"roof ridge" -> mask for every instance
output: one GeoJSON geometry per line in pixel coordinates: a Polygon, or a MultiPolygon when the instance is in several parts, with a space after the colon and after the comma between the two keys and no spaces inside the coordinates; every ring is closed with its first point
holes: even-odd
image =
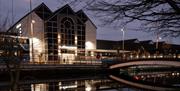
{"type": "Polygon", "coordinates": [[[52,12],[43,1],[42,3],[37,6],[29,12],[27,13],[21,18],[10,27],[7,31],[8,32],[18,23],[22,20],[27,16],[33,12],[38,8],[43,5],[45,5],[45,7],[46,7],[52,12]]]}

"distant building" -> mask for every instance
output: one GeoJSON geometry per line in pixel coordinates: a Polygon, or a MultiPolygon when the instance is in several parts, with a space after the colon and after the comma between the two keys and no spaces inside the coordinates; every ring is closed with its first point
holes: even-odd
{"type": "Polygon", "coordinates": [[[153,42],[152,40],[139,41],[138,39],[127,39],[129,40],[124,40],[124,51],[123,48],[123,41],[104,40],[97,40],[97,48],[96,52],[104,58],[115,57],[120,56],[122,57],[123,53],[125,56],[123,57],[128,58],[161,58],[163,57],[170,58],[174,57],[173,58],[177,57],[180,58],[180,45],[170,44],[167,43],[162,41],[163,42],[158,42],[158,48],[156,48],[157,42],[153,42]]]}
{"type": "Polygon", "coordinates": [[[18,34],[16,33],[10,33],[4,32],[0,32],[0,46],[1,44],[0,49],[0,62],[4,61],[8,61],[6,60],[11,61],[16,59],[14,58],[17,58],[22,61],[26,61],[29,60],[30,56],[29,58],[29,42],[28,38],[24,38],[16,35],[18,34]]]}
{"type": "Polygon", "coordinates": [[[30,12],[23,17],[8,30],[8,32],[20,32],[22,37],[28,37],[30,41],[30,54],[31,60],[29,61],[36,62],[59,61],[57,62],[61,63],[66,63],[64,62],[72,63],[76,59],[85,57],[87,53],[90,53],[90,55],[94,55],[94,51],[90,51],[96,49],[96,27],[81,9],[79,12],[74,12],[69,5],[66,5],[59,9],[54,12],[53,12],[43,3],[42,3],[30,12]]]}
{"type": "Polygon", "coordinates": [[[101,55],[102,53],[102,56],[110,57],[112,56],[116,57],[117,56],[121,56],[123,53],[126,57],[140,55],[143,50],[143,46],[141,46],[138,39],[127,39],[129,40],[124,40],[124,45],[123,45],[123,41],[121,39],[121,41],[105,40],[97,40],[97,48],[97,52],[99,52],[101,55]],[[101,50],[100,49],[105,51],[101,52],[98,51],[99,50],[101,50]],[[123,46],[124,46],[124,50],[123,47],[123,46]]]}

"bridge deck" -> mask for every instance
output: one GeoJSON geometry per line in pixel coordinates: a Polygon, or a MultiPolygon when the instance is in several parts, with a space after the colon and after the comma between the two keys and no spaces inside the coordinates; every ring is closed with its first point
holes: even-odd
{"type": "Polygon", "coordinates": [[[119,61],[118,63],[114,64],[109,67],[111,69],[125,67],[137,65],[160,65],[171,66],[180,67],[180,59],[136,59],[134,60],[127,60],[119,61]]]}

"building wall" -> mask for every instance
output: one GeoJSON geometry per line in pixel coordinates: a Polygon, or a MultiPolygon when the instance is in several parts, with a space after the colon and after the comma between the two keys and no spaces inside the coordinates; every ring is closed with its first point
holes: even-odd
{"type": "Polygon", "coordinates": [[[37,13],[32,12],[32,13],[28,15],[18,22],[13,28],[13,30],[20,33],[20,31],[22,32],[21,36],[24,37],[28,37],[30,41],[30,59],[31,59],[30,61],[38,62],[40,61],[44,61],[44,53],[43,55],[45,47],[44,46],[44,21],[37,15],[35,14],[37,13]],[[32,55],[32,41],[33,43],[33,52],[34,56],[33,57],[32,55]],[[32,17],[32,22],[31,20],[32,17]],[[32,34],[33,36],[30,35],[32,34]],[[33,30],[33,34],[32,32],[33,30]],[[33,42],[32,40],[33,38],[33,42]],[[33,58],[32,60],[32,56],[33,58]]]}
{"type": "Polygon", "coordinates": [[[69,5],[65,5],[65,6],[61,8],[53,13],[54,15],[49,16],[47,20],[45,22],[43,17],[46,16],[45,13],[42,13],[41,8],[45,6],[40,6],[36,8],[31,12],[18,21],[18,22],[14,27],[12,31],[19,32],[21,32],[21,36],[23,36],[29,38],[30,43],[30,61],[35,62],[44,62],[51,61],[51,62],[55,61],[61,63],[72,63],[75,61],[80,60],[78,59],[84,60],[85,56],[88,56],[85,54],[91,55],[89,56],[94,56],[94,52],[96,48],[96,26],[82,13],[79,14],[74,12],[69,5]]]}
{"type": "MultiPolygon", "coordinates": [[[[85,46],[86,44],[85,48],[87,51],[85,52],[90,51],[90,54],[91,56],[95,56],[94,55],[93,49],[94,51],[96,48],[96,28],[92,23],[90,20],[86,21],[86,41],[85,46]]],[[[85,53],[88,54],[89,54],[89,53],[85,53]]]]}

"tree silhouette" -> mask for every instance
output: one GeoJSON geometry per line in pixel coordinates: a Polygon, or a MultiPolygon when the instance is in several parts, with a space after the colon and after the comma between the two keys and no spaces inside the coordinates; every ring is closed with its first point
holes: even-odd
{"type": "Polygon", "coordinates": [[[0,47],[1,52],[0,57],[1,61],[3,62],[6,67],[8,74],[9,72],[10,78],[10,90],[12,91],[16,91],[17,89],[17,87],[19,79],[20,72],[21,60],[21,51],[22,49],[20,45],[19,46],[19,42],[18,39],[10,37],[8,36],[11,35],[12,37],[12,34],[6,33],[2,33],[0,37],[1,37],[0,40],[1,40],[0,43],[1,46],[0,47]]]}
{"type": "Polygon", "coordinates": [[[8,71],[10,78],[10,90],[12,91],[16,91],[17,89],[18,84],[20,75],[20,72],[21,60],[22,62],[21,57],[21,53],[22,49],[20,45],[20,43],[17,33],[11,33],[5,32],[6,30],[7,25],[8,27],[8,15],[4,20],[0,21],[1,22],[0,25],[0,53],[1,51],[0,56],[0,62],[2,63],[4,63],[2,64],[6,66],[7,73],[8,71]],[[15,37],[10,37],[12,36],[17,36],[15,37]]]}
{"type": "Polygon", "coordinates": [[[70,4],[73,4],[77,6],[78,3],[84,3],[84,6],[89,10],[94,12],[96,16],[100,18],[102,20],[104,24],[108,24],[112,23],[113,25],[118,23],[122,24],[117,26],[122,26],[132,22],[139,22],[143,25],[142,26],[138,28],[138,30],[152,32],[166,36],[176,37],[180,36],[180,0],[69,0],[71,1],[70,4]]]}

